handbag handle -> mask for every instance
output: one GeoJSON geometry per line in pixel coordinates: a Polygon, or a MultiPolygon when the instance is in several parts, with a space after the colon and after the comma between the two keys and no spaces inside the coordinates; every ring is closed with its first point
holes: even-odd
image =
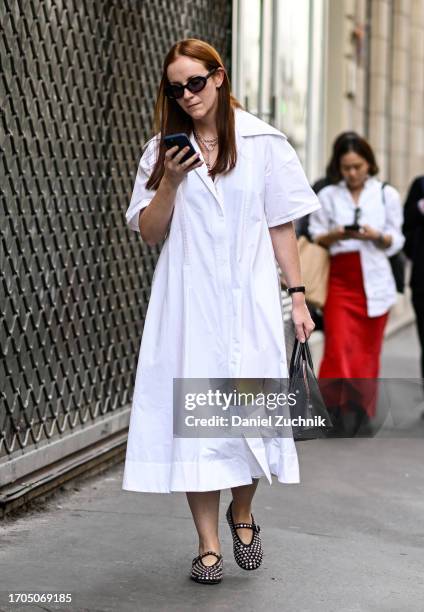
{"type": "Polygon", "coordinates": [[[289,372],[289,379],[293,376],[296,364],[301,360],[305,361],[312,371],[314,373],[313,362],[307,339],[304,343],[299,342],[296,337],[291,358],[289,372]]]}
{"type": "Polygon", "coordinates": [[[309,344],[308,343],[306,339],[303,345],[307,363],[313,372],[314,372],[314,369],[312,357],[310,350],[309,344]]]}

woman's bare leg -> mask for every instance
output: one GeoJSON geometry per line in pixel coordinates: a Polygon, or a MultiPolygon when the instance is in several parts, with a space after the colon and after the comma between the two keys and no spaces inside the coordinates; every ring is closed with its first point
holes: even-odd
{"type": "MultiPolygon", "coordinates": [[[[232,510],[233,519],[234,523],[244,522],[248,523],[252,523],[251,510],[251,504],[260,478],[255,478],[251,485],[244,485],[232,488],[233,501],[232,510]]],[[[248,528],[238,528],[237,533],[244,544],[250,544],[254,535],[252,530],[248,528]]]]}
{"type": "MultiPolygon", "coordinates": [[[[211,550],[219,554],[221,551],[218,533],[219,508],[220,498],[220,491],[195,492],[186,492],[187,499],[192,513],[199,539],[199,554],[211,550]]],[[[217,562],[217,558],[212,555],[207,555],[201,561],[206,565],[212,565],[217,562]]]]}

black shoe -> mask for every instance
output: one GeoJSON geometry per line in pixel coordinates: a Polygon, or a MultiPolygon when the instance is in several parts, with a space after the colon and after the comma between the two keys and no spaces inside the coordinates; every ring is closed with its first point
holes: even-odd
{"type": "Polygon", "coordinates": [[[329,430],[325,432],[324,436],[327,438],[338,438],[345,437],[345,432],[342,421],[341,412],[339,408],[331,407],[326,407],[332,424],[332,426],[329,430]]]}
{"type": "Polygon", "coordinates": [[[216,584],[221,582],[223,574],[223,560],[222,555],[212,551],[208,551],[199,555],[193,559],[190,578],[198,583],[207,584],[216,584]],[[208,555],[213,555],[217,557],[217,561],[212,566],[203,565],[202,558],[208,555]]]}
{"type": "Polygon", "coordinates": [[[369,416],[365,414],[363,418],[355,435],[355,437],[363,437],[370,438],[375,437],[376,433],[377,433],[379,428],[377,424],[369,416]]]}
{"type": "Polygon", "coordinates": [[[257,569],[261,565],[263,557],[262,543],[259,534],[260,530],[260,526],[255,523],[252,514],[252,523],[238,523],[234,524],[232,513],[232,501],[228,508],[226,515],[227,520],[230,527],[233,539],[233,546],[234,556],[237,563],[242,569],[249,570],[257,569]],[[236,531],[239,528],[250,528],[253,532],[253,536],[251,542],[248,544],[243,543],[236,531]]]}

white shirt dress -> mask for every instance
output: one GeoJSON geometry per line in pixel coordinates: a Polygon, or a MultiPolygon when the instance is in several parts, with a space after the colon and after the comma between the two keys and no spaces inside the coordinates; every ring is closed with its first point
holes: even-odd
{"type": "MultiPolygon", "coordinates": [[[[169,233],[164,243],[155,269],[138,359],[122,488],[129,491],[167,493],[175,491],[201,491],[218,490],[252,483],[252,478],[266,477],[272,483],[272,473],[282,483],[299,483],[299,469],[297,453],[293,438],[173,438],[173,378],[283,378],[288,376],[286,358],[280,284],[269,228],[294,220],[320,208],[319,201],[310,187],[296,154],[284,134],[245,111],[236,108],[235,115],[238,159],[235,169],[212,180],[205,165],[188,173],[178,188],[169,233]]],[[[126,217],[129,227],[139,233],[138,219],[140,210],[149,204],[155,192],[147,190],[145,186],[156,159],[158,136],[150,140],[140,161],[133,193],[126,217]]],[[[198,146],[192,134],[191,141],[197,151],[198,146]]]]}

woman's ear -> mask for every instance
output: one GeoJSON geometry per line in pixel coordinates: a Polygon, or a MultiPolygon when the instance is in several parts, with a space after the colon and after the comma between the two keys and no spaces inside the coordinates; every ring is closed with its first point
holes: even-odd
{"type": "Polygon", "coordinates": [[[215,83],[217,89],[219,89],[221,86],[223,82],[225,74],[224,73],[224,69],[221,67],[219,67],[213,76],[215,83]]]}

